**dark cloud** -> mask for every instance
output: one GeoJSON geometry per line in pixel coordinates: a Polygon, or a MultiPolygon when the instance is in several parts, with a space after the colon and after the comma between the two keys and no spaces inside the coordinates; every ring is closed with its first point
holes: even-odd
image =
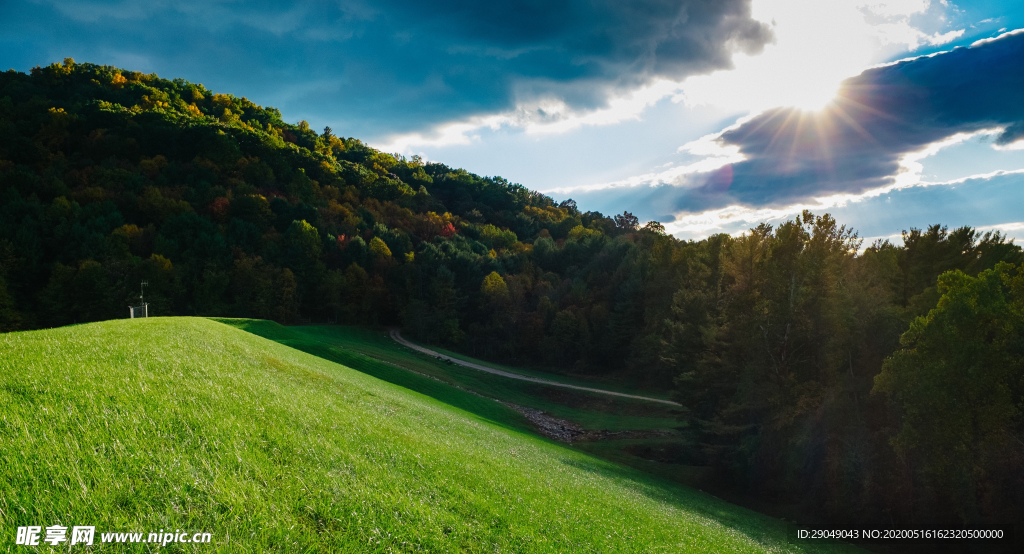
{"type": "Polygon", "coordinates": [[[1024,138],[1024,122],[1019,121],[1005,128],[1001,134],[997,137],[996,142],[997,144],[1004,145],[1010,144],[1024,138]]]}
{"type": "Polygon", "coordinates": [[[809,113],[789,108],[772,109],[721,135],[720,143],[739,147],[748,160],[732,165],[732,181],[723,187],[721,175],[689,177],[674,192],[672,200],[679,210],[695,211],[735,203],[751,206],[781,205],[838,193],[858,193],[892,183],[902,156],[957,134],[995,128],[1004,129],[996,141],[1006,144],[1024,136],[1024,33],[1013,33],[966,48],[874,68],[844,82],[832,104],[820,112],[809,113]]]}
{"type": "Polygon", "coordinates": [[[455,27],[461,31],[444,33],[448,39],[472,45],[518,51],[543,52],[549,61],[541,64],[530,62],[514,67],[520,75],[560,80],[583,74],[612,80],[641,78],[658,75],[678,78],[696,72],[728,67],[733,50],[756,52],[772,37],[768,26],[750,19],[749,0],[719,0],[547,1],[481,2],[474,0],[449,0],[429,3],[412,3],[415,15],[447,29],[455,27]]]}
{"type": "Polygon", "coordinates": [[[750,0],[522,0],[507,2],[468,0],[415,1],[408,0],[317,2],[256,2],[152,0],[146,3],[80,1],[5,3],[5,22],[0,23],[0,62],[22,68],[72,55],[81,60],[127,65],[173,77],[180,76],[282,108],[285,114],[326,122],[345,133],[366,136],[421,129],[435,123],[510,109],[525,96],[560,96],[574,108],[598,107],[614,89],[629,89],[657,77],[677,78],[728,67],[735,51],[758,52],[771,38],[771,28],[750,18],[750,0]]]}
{"type": "MultiPolygon", "coordinates": [[[[983,178],[969,179],[946,186],[912,187],[829,208],[828,212],[841,222],[854,225],[861,237],[867,238],[899,235],[902,230],[914,227],[923,228],[938,223],[951,225],[994,226],[1011,222],[1010,230],[1015,226],[1019,244],[1022,231],[1019,226],[1011,223],[1024,220],[1024,196],[1020,192],[1024,186],[1024,173],[1005,173],[983,178]]],[[[653,219],[668,223],[676,218],[661,211],[667,198],[672,198],[674,186],[630,189],[618,189],[571,195],[581,206],[609,213],[622,213],[624,204],[644,222],[653,219]]],[[[761,216],[748,219],[720,219],[713,215],[705,215],[690,223],[705,223],[708,227],[697,227],[681,231],[680,238],[700,237],[719,232],[741,233],[756,225],[761,216]]]]}

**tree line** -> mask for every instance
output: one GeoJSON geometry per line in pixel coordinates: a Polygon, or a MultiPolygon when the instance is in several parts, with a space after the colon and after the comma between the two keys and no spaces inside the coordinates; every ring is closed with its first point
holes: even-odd
{"type": "Polygon", "coordinates": [[[256,317],[287,323],[322,322],[399,325],[416,338],[503,362],[541,365],[583,375],[613,375],[652,387],[671,388],[683,407],[679,418],[688,443],[683,462],[713,467],[717,479],[747,494],[798,502],[832,520],[911,525],[1021,520],[1024,386],[1024,282],[1021,249],[998,234],[935,226],[905,232],[901,246],[883,240],[868,246],[828,215],[804,214],[778,226],[761,225],[738,237],[719,235],[700,241],[677,240],[655,221],[643,225],[628,212],[611,217],[550,198],[507,180],[377,151],[354,139],[283,122],[279,111],[191,83],[65,59],[63,63],[0,75],[0,332],[125,317],[145,279],[151,314],[256,317]]]}

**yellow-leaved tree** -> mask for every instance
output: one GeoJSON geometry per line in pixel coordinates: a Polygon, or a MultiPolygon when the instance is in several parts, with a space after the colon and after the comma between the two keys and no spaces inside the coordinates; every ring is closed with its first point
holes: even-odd
{"type": "Polygon", "coordinates": [[[485,303],[492,304],[500,303],[507,300],[509,294],[507,284],[497,272],[493,271],[486,276],[482,282],[480,291],[485,303]]]}
{"type": "Polygon", "coordinates": [[[386,260],[391,258],[392,254],[386,243],[378,237],[374,237],[369,244],[369,249],[375,260],[386,260]]]}

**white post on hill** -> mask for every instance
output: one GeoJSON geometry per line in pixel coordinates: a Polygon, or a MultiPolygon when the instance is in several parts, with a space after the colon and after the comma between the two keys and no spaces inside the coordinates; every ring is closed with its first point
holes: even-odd
{"type": "Polygon", "coordinates": [[[143,317],[148,317],[148,304],[144,302],[144,287],[148,285],[148,281],[141,281],[140,292],[140,305],[135,307],[129,306],[130,318],[143,317]]]}

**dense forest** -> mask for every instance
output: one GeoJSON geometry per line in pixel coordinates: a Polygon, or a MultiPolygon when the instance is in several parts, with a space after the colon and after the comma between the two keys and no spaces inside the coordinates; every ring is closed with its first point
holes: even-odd
{"type": "Polygon", "coordinates": [[[286,323],[323,322],[399,325],[415,338],[503,362],[540,365],[582,375],[613,375],[652,387],[672,388],[683,407],[679,421],[689,440],[685,463],[712,466],[719,481],[747,495],[801,502],[827,521],[910,526],[1024,521],[1024,259],[1021,249],[998,234],[934,226],[906,231],[901,245],[883,241],[867,245],[828,215],[804,214],[778,226],[762,225],[738,237],[720,235],[699,241],[678,241],[654,221],[642,226],[635,216],[586,212],[507,181],[374,150],[358,140],[283,122],[279,111],[196,84],[67,59],[61,64],[0,74],[0,332],[126,317],[144,279],[150,314],[258,317],[286,323]]]}

